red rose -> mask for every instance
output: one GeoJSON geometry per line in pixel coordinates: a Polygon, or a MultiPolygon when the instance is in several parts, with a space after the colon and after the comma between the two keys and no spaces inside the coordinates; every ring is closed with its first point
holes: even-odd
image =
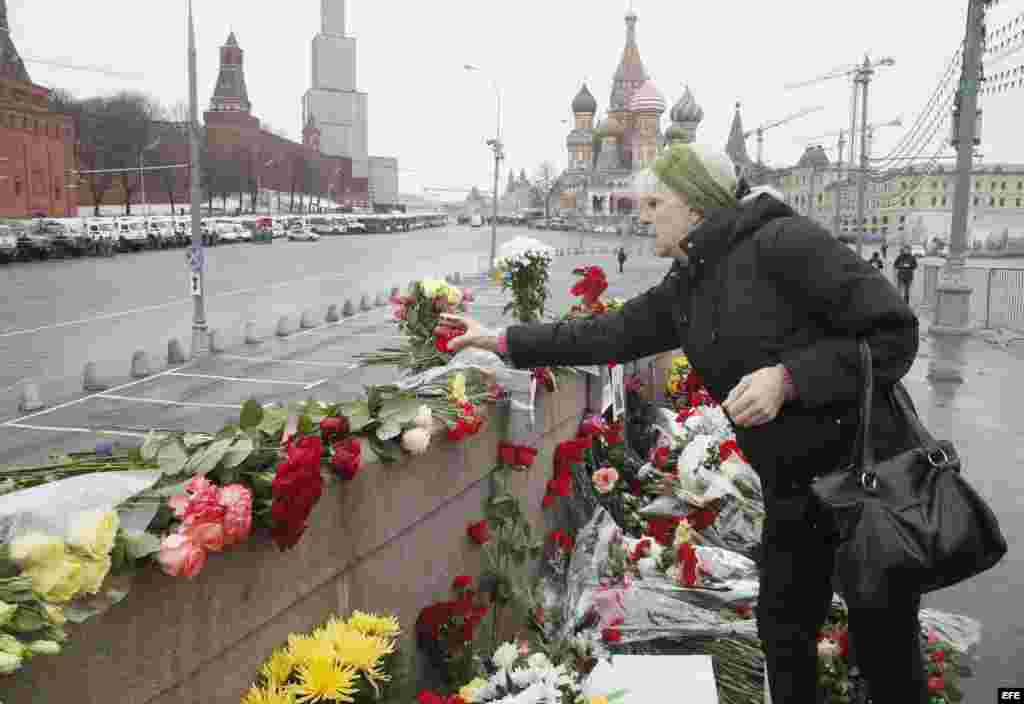
{"type": "Polygon", "coordinates": [[[645,532],[656,540],[660,544],[667,547],[672,545],[676,529],[681,521],[679,518],[663,517],[654,518],[648,519],[645,532]]]}
{"type": "Polygon", "coordinates": [[[479,545],[484,545],[490,540],[489,525],[486,520],[482,520],[470,525],[467,529],[467,533],[472,540],[479,545]]]}
{"type": "Polygon", "coordinates": [[[945,659],[945,651],[941,650],[936,650],[931,652],[929,656],[932,661],[937,664],[943,663],[945,659]]]}
{"type": "Polygon", "coordinates": [[[659,470],[664,468],[668,462],[670,451],[668,447],[664,446],[658,446],[653,451],[651,457],[651,463],[659,470]]]}
{"type": "Polygon", "coordinates": [[[677,555],[682,571],[683,580],[686,586],[696,586],[698,576],[697,567],[697,556],[693,546],[688,543],[684,543],[679,546],[677,555]]]}
{"type": "Polygon", "coordinates": [[[535,461],[538,451],[536,448],[523,446],[515,448],[515,460],[514,464],[525,467],[532,467],[535,461]]]}
{"type": "Polygon", "coordinates": [[[332,465],[339,475],[346,480],[352,480],[360,468],[361,460],[361,444],[357,438],[348,438],[347,440],[336,443],[332,447],[334,454],[332,461],[332,465]]]}
{"type": "Polygon", "coordinates": [[[632,479],[629,483],[629,492],[636,496],[640,496],[643,492],[643,487],[640,481],[636,479],[632,479]]]}
{"type": "Polygon", "coordinates": [[[571,476],[567,475],[562,475],[557,478],[554,481],[553,493],[559,497],[566,498],[570,496],[571,494],[572,485],[571,476]]]}
{"type": "Polygon", "coordinates": [[[717,518],[719,512],[708,508],[704,508],[694,512],[686,517],[693,529],[699,532],[704,530],[713,524],[717,518]]]}
{"type": "Polygon", "coordinates": [[[752,615],[752,608],[748,605],[742,604],[735,607],[735,610],[738,616],[745,619],[749,619],[752,615]]]}
{"type": "Polygon", "coordinates": [[[349,425],[347,419],[343,416],[338,417],[327,417],[322,419],[319,426],[322,435],[325,439],[329,439],[334,436],[347,434],[349,431],[349,425]]]}
{"type": "Polygon", "coordinates": [[[458,418],[454,427],[448,429],[448,439],[457,442],[462,440],[469,432],[469,428],[465,421],[461,418],[458,418]]]}
{"type": "Polygon", "coordinates": [[[605,441],[611,446],[622,444],[623,440],[623,427],[621,422],[610,425],[604,434],[605,441]]]}
{"type": "Polygon", "coordinates": [[[464,575],[459,575],[461,576],[456,576],[453,582],[453,590],[460,590],[470,586],[472,582],[472,578],[468,576],[464,575]]]}
{"type": "Polygon", "coordinates": [[[936,675],[928,678],[928,688],[930,692],[940,693],[945,690],[945,686],[944,677],[941,675],[936,675]]]}
{"type": "Polygon", "coordinates": [[[602,638],[605,643],[612,643],[619,642],[621,639],[621,633],[618,628],[611,627],[602,629],[602,638]]]}
{"type": "Polygon", "coordinates": [[[471,620],[466,620],[462,625],[460,634],[461,638],[464,643],[470,643],[473,641],[475,624],[471,620]]]}
{"type": "Polygon", "coordinates": [[[418,704],[448,704],[445,697],[443,697],[429,690],[422,690],[417,697],[418,704]]]}
{"type": "Polygon", "coordinates": [[[275,542],[282,551],[294,546],[305,532],[308,515],[322,494],[323,481],[320,472],[323,445],[318,437],[304,437],[296,446],[290,439],[287,445],[287,457],[278,466],[271,486],[272,492],[271,516],[273,520],[272,535],[275,542]]]}
{"type": "Polygon", "coordinates": [[[515,460],[516,450],[513,446],[505,443],[499,443],[498,449],[500,462],[505,465],[512,465],[516,464],[515,460]]]}
{"type": "Polygon", "coordinates": [[[548,508],[553,502],[553,496],[547,493],[542,500],[542,508],[548,508]]]}
{"type": "Polygon", "coordinates": [[[719,447],[719,454],[722,461],[726,460],[734,454],[740,459],[746,462],[746,459],[742,452],[739,448],[735,440],[731,439],[721,443],[719,447]]]}
{"type": "Polygon", "coordinates": [[[840,655],[843,659],[848,658],[849,652],[849,630],[844,629],[839,632],[837,641],[840,649],[840,655]]]}
{"type": "Polygon", "coordinates": [[[486,605],[475,606],[472,608],[472,612],[469,618],[474,621],[475,624],[479,624],[486,615],[489,609],[488,605],[484,604],[486,605]]]}

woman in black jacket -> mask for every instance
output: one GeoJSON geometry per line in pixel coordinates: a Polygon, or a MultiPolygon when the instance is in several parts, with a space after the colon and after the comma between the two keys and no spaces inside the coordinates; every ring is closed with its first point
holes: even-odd
{"type": "MultiPolygon", "coordinates": [[[[872,429],[879,459],[894,455],[912,446],[909,429],[887,403],[887,392],[910,368],[918,349],[918,320],[883,275],[814,223],[768,193],[746,194],[728,158],[698,145],[674,145],[661,154],[641,191],[641,222],[655,224],[655,253],[675,260],[663,282],[626,303],[620,311],[586,320],[514,326],[491,332],[469,318],[451,317],[447,322],[466,329],[465,335],[449,343],[453,351],[472,345],[507,355],[516,367],[621,363],[681,347],[733,422],[738,443],[762,479],[766,509],[757,621],[766,654],[772,699],[779,704],[814,704],[818,701],[816,636],[830,608],[835,543],[816,519],[808,487],[814,477],[847,465],[857,428],[860,381],[858,338],[866,338],[872,351],[876,389],[872,429]]],[[[928,702],[919,637],[919,593],[893,594],[886,610],[850,612],[857,661],[868,681],[875,704],[928,702]]]]}

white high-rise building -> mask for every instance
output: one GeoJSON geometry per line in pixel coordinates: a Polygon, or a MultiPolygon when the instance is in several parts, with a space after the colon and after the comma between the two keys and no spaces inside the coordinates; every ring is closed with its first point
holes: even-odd
{"type": "Polygon", "coordinates": [[[321,153],[330,156],[339,156],[352,158],[352,178],[370,178],[368,147],[368,95],[356,89],[356,38],[346,36],[346,0],[321,0],[322,23],[321,32],[312,40],[312,85],[303,97],[303,125],[311,114],[320,130],[321,153]]]}

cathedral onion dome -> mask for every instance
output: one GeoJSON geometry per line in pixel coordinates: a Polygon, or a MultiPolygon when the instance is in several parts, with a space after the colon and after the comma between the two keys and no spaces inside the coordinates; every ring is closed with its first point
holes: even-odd
{"type": "Polygon", "coordinates": [[[647,80],[634,92],[630,99],[628,106],[629,111],[635,113],[654,113],[661,114],[665,112],[666,108],[666,101],[660,94],[652,81],[647,80]]]}
{"type": "Polygon", "coordinates": [[[670,118],[673,122],[678,123],[692,122],[697,123],[702,122],[704,115],[703,110],[697,103],[688,85],[684,90],[684,94],[671,110],[670,118]]]}
{"type": "Polygon", "coordinates": [[[575,114],[595,114],[597,111],[597,102],[585,84],[584,84],[572,102],[572,112],[575,114]]]}

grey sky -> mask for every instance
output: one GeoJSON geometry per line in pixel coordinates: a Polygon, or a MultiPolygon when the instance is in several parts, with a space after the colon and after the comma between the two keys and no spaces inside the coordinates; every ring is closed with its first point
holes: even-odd
{"type": "MultiPolygon", "coordinates": [[[[369,153],[400,158],[400,191],[417,194],[423,186],[490,187],[492,160],[484,141],[495,132],[495,95],[487,76],[463,70],[466,62],[483,66],[502,86],[504,135],[508,159],[502,167],[503,184],[509,168],[532,173],[544,159],[564,167],[570,103],[585,78],[603,111],[607,107],[611,79],[623,48],[628,0],[439,0],[353,0],[348,3],[348,33],[358,38],[358,83],[369,95],[369,153]]],[[[651,76],[671,106],[688,82],[706,114],[697,141],[724,147],[735,101],[740,100],[746,129],[822,104],[826,109],[765,133],[765,161],[776,166],[792,164],[804,150],[800,140],[849,126],[850,82],[841,78],[786,93],[784,84],[811,79],[862,59],[866,51],[874,58],[892,55],[897,65],[879,70],[870,88],[870,121],[879,122],[902,116],[908,126],[928,100],[963,37],[967,0],[861,0],[857,3],[812,0],[688,2],[635,0],[639,49],[651,76]]],[[[146,90],[168,105],[187,98],[185,0],[103,0],[99,3],[74,3],[63,0],[8,0],[13,36],[23,56],[146,74],[145,80],[130,80],[27,64],[35,83],[65,87],[81,97],[126,88],[146,90]]],[[[245,51],[246,77],[254,112],[263,122],[299,138],[300,99],[310,80],[310,42],[320,25],[318,0],[268,4],[231,0],[194,0],[197,26],[201,110],[206,108],[216,78],[219,47],[233,29],[245,51]]],[[[1024,162],[1024,143],[1013,123],[1024,104],[1024,88],[981,99],[985,109],[984,160],[1024,162]]],[[[1023,0],[1004,0],[989,13],[990,31],[1024,12],[1023,0]]],[[[886,155],[906,129],[886,128],[876,138],[875,155],[886,155]]],[[[988,69],[989,73],[1024,63],[1023,50],[988,69]]],[[[750,137],[747,150],[756,155],[756,139],[750,137]]],[[[948,119],[943,118],[942,134],[948,134],[948,119]]]]}

